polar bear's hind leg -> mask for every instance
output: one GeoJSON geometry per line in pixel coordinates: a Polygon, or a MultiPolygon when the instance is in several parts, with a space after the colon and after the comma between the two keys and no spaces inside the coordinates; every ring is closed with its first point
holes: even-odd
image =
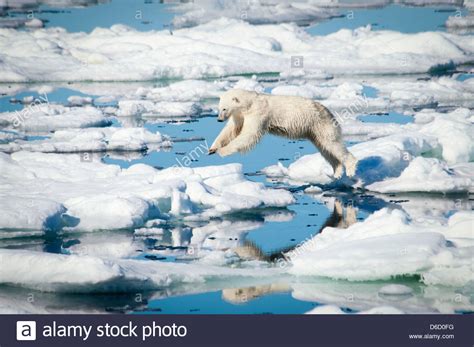
{"type": "Polygon", "coordinates": [[[334,173],[334,177],[337,179],[342,177],[343,171],[343,155],[339,155],[336,150],[337,142],[330,146],[323,146],[317,138],[313,136],[310,140],[319,150],[324,159],[330,164],[333,169],[334,173]]]}
{"type": "Polygon", "coordinates": [[[355,175],[358,161],[349,151],[344,161],[344,165],[346,169],[346,172],[347,176],[352,177],[355,175]]]}

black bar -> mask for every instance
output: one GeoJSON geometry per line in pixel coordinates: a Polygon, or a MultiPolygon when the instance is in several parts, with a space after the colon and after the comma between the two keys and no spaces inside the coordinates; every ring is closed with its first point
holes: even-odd
{"type": "MultiPolygon", "coordinates": [[[[80,346],[184,346],[347,346],[387,346],[472,347],[474,343],[473,335],[474,315],[248,315],[115,315],[0,315],[0,347],[29,346],[65,346],[69,347],[80,346]],[[57,326],[91,326],[89,337],[85,340],[81,337],[44,337],[45,326],[52,326],[55,321],[57,326]],[[98,326],[102,326],[102,331],[106,333],[105,327],[107,323],[111,326],[122,326],[135,325],[136,337],[98,337],[98,326]],[[17,341],[17,321],[36,321],[36,341],[17,341]],[[174,333],[175,337],[154,336],[143,339],[143,327],[154,324],[162,328],[162,334],[174,333]],[[410,339],[409,334],[426,336],[425,334],[438,334],[445,337],[437,341],[432,338],[410,339]],[[176,329],[180,326],[186,326],[186,336],[178,337],[184,333],[184,328],[176,329]],[[176,325],[174,331],[170,326],[176,325]]],[[[155,328],[156,335],[161,330],[155,328]]],[[[149,332],[149,328],[145,328],[145,332],[149,332]]],[[[27,328],[24,333],[29,334],[27,328]]]]}

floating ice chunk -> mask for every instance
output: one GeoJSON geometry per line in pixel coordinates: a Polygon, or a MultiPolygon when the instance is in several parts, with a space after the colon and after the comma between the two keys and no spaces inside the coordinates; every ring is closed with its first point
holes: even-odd
{"type": "Polygon", "coordinates": [[[289,270],[292,274],[320,276],[357,281],[386,279],[397,276],[407,276],[420,275],[425,283],[432,283],[462,286],[472,281],[473,269],[469,265],[468,258],[473,255],[470,247],[462,248],[448,247],[444,233],[448,227],[429,227],[412,223],[403,211],[383,209],[368,217],[364,222],[354,224],[342,232],[336,228],[326,228],[319,234],[288,254],[293,265],[289,270]]]}
{"type": "MultiPolygon", "coordinates": [[[[335,118],[341,120],[342,124],[342,132],[344,137],[349,139],[353,138],[357,141],[374,139],[395,134],[400,133],[402,129],[410,131],[410,126],[401,127],[399,124],[393,123],[377,123],[363,122],[358,120],[339,118],[335,118]]],[[[336,117],[340,116],[335,112],[336,117]]]]}
{"type": "Polygon", "coordinates": [[[294,22],[302,24],[307,24],[317,20],[329,18],[336,15],[336,13],[328,9],[321,8],[318,4],[314,4],[306,2],[280,3],[270,3],[259,1],[246,2],[236,1],[230,1],[222,2],[215,0],[210,1],[196,1],[192,3],[183,4],[176,6],[176,10],[184,13],[176,16],[173,20],[173,25],[178,28],[183,27],[190,27],[209,22],[215,18],[222,17],[241,19],[253,24],[264,24],[273,23],[294,22]]]}
{"type": "Polygon", "coordinates": [[[250,91],[254,91],[259,93],[263,93],[265,89],[263,85],[258,82],[255,75],[250,79],[242,78],[238,80],[238,82],[232,87],[235,89],[242,89],[250,91]]]}
{"type": "Polygon", "coordinates": [[[284,167],[282,163],[278,161],[278,164],[267,167],[260,171],[269,177],[282,177],[288,175],[288,168],[284,167]]]}
{"type": "MultiPolygon", "coordinates": [[[[403,170],[399,177],[391,178],[378,182],[372,183],[366,187],[370,190],[384,193],[407,192],[428,192],[441,193],[464,192],[468,191],[474,186],[473,177],[470,178],[455,174],[447,165],[434,158],[427,158],[419,157],[412,160],[407,168],[403,170]]],[[[474,170],[474,163],[470,163],[471,170],[474,170]]]]}
{"type": "Polygon", "coordinates": [[[467,28],[473,28],[474,26],[474,15],[470,14],[471,15],[463,16],[450,16],[446,22],[445,24],[448,28],[452,29],[467,28]]]}
{"type": "Polygon", "coordinates": [[[70,106],[80,106],[92,104],[92,100],[93,101],[91,97],[86,97],[74,95],[68,97],[67,100],[70,106]]]}
{"type": "Polygon", "coordinates": [[[377,89],[380,97],[387,98],[390,102],[390,107],[394,108],[412,106],[422,106],[432,104],[464,105],[469,106],[472,101],[472,95],[474,91],[474,81],[469,79],[462,81],[456,80],[456,78],[448,77],[443,76],[439,78],[433,78],[428,81],[414,81],[394,80],[376,81],[369,84],[373,87],[377,89]]]}
{"type": "Polygon", "coordinates": [[[323,190],[319,187],[315,186],[311,186],[306,188],[305,188],[304,192],[308,194],[319,194],[323,192],[323,190]]]}
{"type": "Polygon", "coordinates": [[[424,125],[419,131],[423,134],[427,134],[436,137],[442,149],[442,157],[450,164],[474,161],[474,125],[472,121],[473,112],[470,109],[460,108],[447,114],[434,114],[432,121],[424,125]]]}
{"type": "Polygon", "coordinates": [[[470,283],[472,286],[473,272],[472,261],[474,254],[472,247],[465,247],[448,251],[445,251],[435,256],[432,260],[434,266],[426,271],[422,275],[422,281],[429,285],[446,285],[462,287],[470,283]]]}
{"type": "Polygon", "coordinates": [[[474,212],[470,211],[462,211],[458,212],[450,217],[448,223],[449,229],[445,233],[450,240],[455,239],[453,238],[460,239],[470,239],[474,240],[474,231],[473,227],[474,217],[474,212]]]}
{"type": "Polygon", "coordinates": [[[71,198],[65,201],[65,205],[68,210],[68,214],[79,220],[81,227],[86,230],[115,229],[128,229],[143,225],[149,214],[150,204],[146,201],[136,197],[125,197],[103,194],[97,196],[84,198],[84,197],[71,198]]]}
{"type": "Polygon", "coordinates": [[[120,260],[106,259],[90,256],[66,255],[16,250],[0,249],[0,283],[19,286],[44,291],[76,293],[111,292],[133,292],[145,290],[160,289],[187,283],[200,283],[211,280],[230,280],[234,278],[258,278],[274,276],[278,272],[270,269],[263,271],[259,269],[237,269],[221,267],[186,264],[132,260],[120,260]]]}
{"type": "Polygon", "coordinates": [[[308,83],[304,85],[279,85],[272,89],[271,94],[276,95],[299,96],[313,99],[326,97],[329,95],[323,94],[326,91],[322,88],[308,83]]]}
{"type": "Polygon", "coordinates": [[[407,313],[442,313],[451,314],[462,311],[471,311],[474,307],[470,298],[470,291],[469,286],[462,288],[446,286],[427,286],[415,279],[408,284],[413,290],[412,295],[380,295],[379,292],[381,285],[380,281],[366,282],[336,281],[324,278],[311,278],[311,282],[304,283],[301,278],[298,282],[293,282],[292,287],[292,296],[296,299],[314,303],[320,305],[322,304],[346,308],[356,312],[364,312],[376,307],[387,306],[395,307],[407,313]],[[458,300],[453,300],[454,296],[458,300]]]}
{"type": "Polygon", "coordinates": [[[445,241],[442,235],[435,233],[421,232],[407,232],[408,222],[405,215],[398,211],[381,210],[373,214],[363,223],[355,224],[342,232],[337,229],[326,228],[323,232],[301,246],[301,252],[290,258],[294,266],[289,271],[299,275],[316,275],[340,279],[359,280],[366,280],[387,279],[393,276],[416,274],[429,267],[430,263],[429,258],[439,252],[445,241]]]}
{"type": "Polygon", "coordinates": [[[137,116],[168,117],[197,116],[202,110],[200,103],[190,102],[155,102],[148,100],[122,100],[118,102],[119,108],[117,116],[137,116]]]}
{"type": "Polygon", "coordinates": [[[22,111],[8,112],[0,113],[0,124],[4,123],[10,128],[31,132],[48,132],[60,129],[75,128],[98,127],[111,125],[111,120],[107,117],[98,109],[92,106],[78,107],[67,107],[60,105],[45,103],[43,104],[36,104],[33,106],[26,106],[22,111]]]}
{"type": "Polygon", "coordinates": [[[135,93],[135,97],[137,95],[156,102],[164,101],[171,102],[198,102],[203,99],[210,98],[218,98],[221,93],[230,87],[229,81],[216,81],[194,80],[185,80],[176,82],[164,87],[148,88],[140,88],[135,93]]]}
{"type": "Polygon", "coordinates": [[[34,18],[30,20],[26,22],[25,21],[25,26],[31,28],[42,28],[44,25],[43,21],[37,18],[34,18]]]}
{"type": "MultiPolygon", "coordinates": [[[[276,23],[293,22],[301,25],[305,25],[335,16],[343,16],[344,13],[335,9],[356,8],[376,8],[386,6],[392,3],[420,6],[439,5],[452,5],[463,6],[463,0],[376,0],[366,1],[328,0],[306,1],[293,2],[293,1],[267,1],[256,0],[249,2],[244,2],[237,0],[230,0],[223,2],[215,0],[209,1],[200,0],[190,3],[181,3],[173,8],[178,12],[184,12],[174,18],[173,23],[176,27],[187,27],[209,22],[216,17],[239,18],[253,24],[276,23]]],[[[468,1],[465,6],[469,6],[468,1]]]]}
{"type": "Polygon", "coordinates": [[[405,285],[397,284],[391,284],[383,286],[379,291],[379,294],[386,295],[408,295],[412,294],[413,290],[409,287],[405,285]]]}
{"type": "Polygon", "coordinates": [[[112,127],[110,128],[93,128],[64,130],[56,131],[49,139],[32,141],[17,141],[6,144],[0,145],[0,151],[9,153],[24,150],[36,152],[55,153],[75,153],[113,151],[143,151],[149,149],[157,149],[171,146],[169,138],[158,133],[153,133],[143,128],[120,128],[112,127]]]}
{"type": "Polygon", "coordinates": [[[473,107],[474,79],[468,79],[461,81],[451,77],[432,78],[428,81],[421,81],[409,78],[383,79],[373,76],[368,78],[364,85],[354,82],[339,78],[321,83],[316,85],[312,82],[293,80],[288,84],[279,85],[272,89],[271,93],[277,95],[295,95],[319,100],[334,113],[344,118],[354,118],[359,115],[374,112],[384,112],[396,110],[403,110],[414,107],[419,108],[427,107],[432,108],[438,105],[455,105],[467,107],[473,107]],[[364,95],[363,85],[376,89],[376,95],[371,97],[364,95]]]}
{"type": "MultiPolygon", "coordinates": [[[[431,226],[435,228],[446,225],[447,219],[454,210],[458,212],[450,218],[454,218],[458,213],[465,214],[474,209],[474,203],[467,198],[467,194],[464,199],[458,195],[448,196],[441,194],[429,194],[397,193],[395,198],[392,194],[374,194],[377,199],[382,199],[388,204],[395,203],[403,209],[415,223],[431,226]]],[[[457,245],[462,239],[453,240],[454,238],[448,238],[457,245]]],[[[470,243],[465,237],[462,241],[463,245],[470,243]]],[[[469,223],[468,219],[465,223],[469,223]]],[[[459,226],[463,226],[462,222],[459,226]]]]}

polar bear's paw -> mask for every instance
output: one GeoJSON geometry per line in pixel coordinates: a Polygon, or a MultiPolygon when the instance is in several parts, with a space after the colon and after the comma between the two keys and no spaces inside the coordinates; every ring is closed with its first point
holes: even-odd
{"type": "Polygon", "coordinates": [[[336,179],[340,179],[342,177],[343,171],[343,166],[339,164],[334,171],[334,178],[336,179]]]}
{"type": "Polygon", "coordinates": [[[234,153],[235,152],[231,150],[226,147],[222,147],[217,149],[217,154],[218,152],[219,156],[224,157],[228,156],[234,153]]]}
{"type": "Polygon", "coordinates": [[[346,174],[348,177],[352,177],[355,175],[357,167],[358,160],[351,154],[349,154],[346,159],[345,162],[346,174]]]}

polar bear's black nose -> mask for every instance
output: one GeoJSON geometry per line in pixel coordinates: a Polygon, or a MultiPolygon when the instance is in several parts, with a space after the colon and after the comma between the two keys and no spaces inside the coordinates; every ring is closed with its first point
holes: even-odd
{"type": "Polygon", "coordinates": [[[221,119],[218,118],[217,121],[219,122],[223,122],[225,120],[221,119]]]}

